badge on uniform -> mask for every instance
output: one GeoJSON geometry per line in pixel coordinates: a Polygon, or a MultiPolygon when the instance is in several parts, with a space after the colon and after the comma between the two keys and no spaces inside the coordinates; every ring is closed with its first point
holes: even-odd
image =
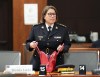
{"type": "Polygon", "coordinates": [[[79,65],[79,74],[82,75],[86,75],[86,65],[79,65]]]}
{"type": "Polygon", "coordinates": [[[57,25],[56,28],[57,29],[58,29],[57,25]]]}
{"type": "Polygon", "coordinates": [[[54,36],[55,39],[61,39],[61,36],[54,36]]]}
{"type": "Polygon", "coordinates": [[[43,39],[43,36],[38,36],[38,39],[41,40],[43,39]]]}

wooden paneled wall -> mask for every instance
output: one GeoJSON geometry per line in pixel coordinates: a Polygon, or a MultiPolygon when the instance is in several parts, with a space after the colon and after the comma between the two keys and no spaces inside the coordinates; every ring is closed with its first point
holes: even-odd
{"type": "Polygon", "coordinates": [[[20,51],[21,52],[22,60],[22,64],[24,64],[25,63],[24,48],[23,44],[26,40],[27,39],[31,29],[32,25],[24,25],[24,3],[38,3],[38,12],[39,18],[38,19],[40,20],[42,10],[45,5],[47,5],[47,0],[13,0],[13,50],[16,51],[20,51]]]}

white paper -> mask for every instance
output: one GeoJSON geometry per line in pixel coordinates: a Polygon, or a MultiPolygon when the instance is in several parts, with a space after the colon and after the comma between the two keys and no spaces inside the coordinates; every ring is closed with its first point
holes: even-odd
{"type": "Polygon", "coordinates": [[[38,4],[24,4],[24,24],[27,25],[31,25],[39,23],[38,22],[38,4]]]}
{"type": "Polygon", "coordinates": [[[34,74],[33,67],[32,65],[6,65],[4,73],[5,71],[5,73],[8,72],[12,74],[34,74]]]}

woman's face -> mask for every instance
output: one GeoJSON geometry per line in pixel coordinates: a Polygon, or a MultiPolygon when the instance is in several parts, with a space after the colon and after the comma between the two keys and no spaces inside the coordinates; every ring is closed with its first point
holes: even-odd
{"type": "Polygon", "coordinates": [[[54,9],[49,9],[44,17],[45,21],[45,23],[47,23],[49,25],[54,24],[56,21],[56,13],[54,9]]]}

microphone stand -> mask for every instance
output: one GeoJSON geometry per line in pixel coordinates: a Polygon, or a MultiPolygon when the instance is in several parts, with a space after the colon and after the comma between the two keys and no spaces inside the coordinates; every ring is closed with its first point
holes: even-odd
{"type": "Polygon", "coordinates": [[[99,60],[100,55],[99,57],[100,53],[98,49],[97,56],[98,56],[97,59],[98,59],[97,62],[97,69],[93,69],[92,72],[93,75],[100,75],[100,60],[99,62],[100,58],[99,60]]]}
{"type": "Polygon", "coordinates": [[[97,60],[98,58],[97,62],[98,60],[97,65],[97,69],[100,69],[100,58],[99,60],[100,56],[100,51],[98,49],[98,56],[97,60]]]}

